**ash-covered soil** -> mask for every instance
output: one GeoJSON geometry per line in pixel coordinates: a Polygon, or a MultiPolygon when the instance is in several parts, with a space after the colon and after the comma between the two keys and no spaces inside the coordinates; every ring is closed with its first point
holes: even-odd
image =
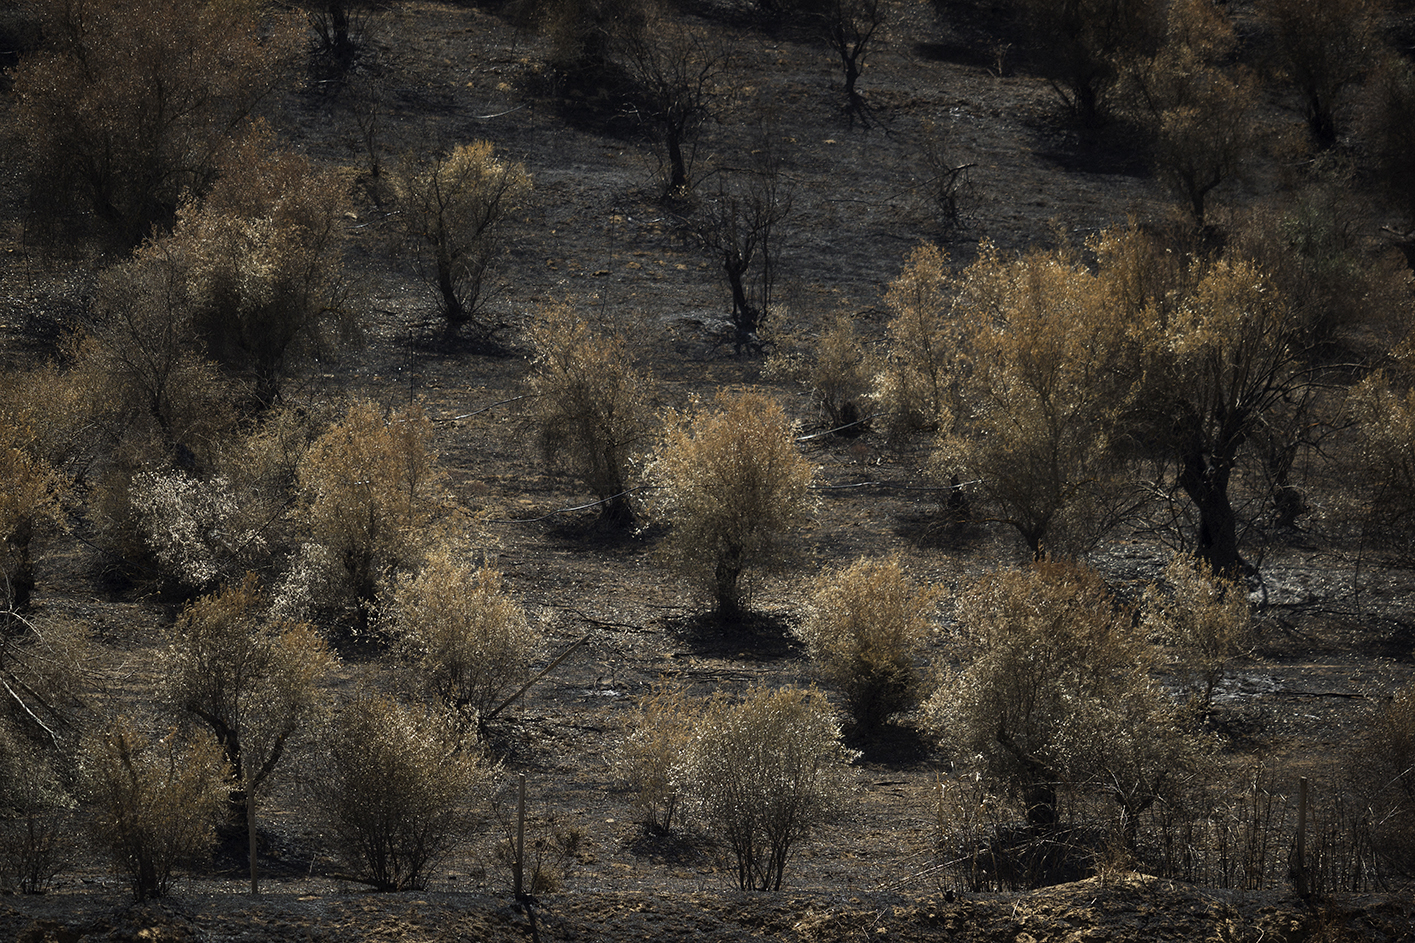
{"type": "MultiPolygon", "coordinates": [[[[342,875],[294,783],[272,799],[262,831],[263,897],[248,898],[238,840],[178,879],[171,899],[139,907],[74,826],[74,864],[45,896],[0,898],[0,937],[29,943],[213,941],[786,940],[1412,940],[1415,920],[1408,893],[1304,903],[1284,889],[1239,893],[1195,887],[1123,872],[1018,895],[967,893],[937,844],[941,758],[909,725],[863,747],[854,813],[799,848],[779,896],[736,893],[721,853],[704,835],[645,836],[609,763],[635,700],[662,679],[702,693],[764,681],[809,682],[810,670],[790,633],[810,579],[825,566],[898,551],[918,576],[954,587],[968,575],[1025,558],[1011,538],[979,526],[945,527],[938,490],[919,474],[923,451],[889,445],[879,434],[803,444],[819,467],[817,521],[790,572],[761,582],[752,626],[704,629],[699,604],[654,555],[655,533],[607,534],[588,511],[557,513],[589,499],[543,466],[516,402],[528,364],[513,332],[495,356],[440,339],[430,294],[384,250],[379,188],[358,142],[358,88],[323,81],[289,95],[280,133],[318,159],[350,167],[362,181],[349,265],[364,299],[368,343],[314,367],[289,393],[310,403],[351,392],[394,405],[419,398],[437,423],[441,457],[457,496],[486,522],[496,564],[547,635],[542,663],[583,638],[585,642],[492,728],[492,743],[510,777],[527,774],[533,835],[575,834],[575,848],[556,863],[557,888],[517,904],[495,850],[506,834],[506,802],[420,893],[372,895],[342,875]]],[[[868,119],[845,111],[832,54],[808,38],[718,16],[711,24],[732,38],[731,88],[703,139],[697,166],[731,165],[767,138],[782,151],[793,197],[777,323],[783,348],[808,340],[833,312],[846,311],[876,337],[884,326],[883,292],[913,245],[938,239],[962,262],[984,237],[1008,251],[1054,244],[1058,230],[1078,241],[1109,225],[1165,216],[1167,202],[1123,136],[1088,138],[1068,130],[1047,83],[1001,58],[972,25],[941,32],[927,4],[899,3],[861,81],[868,119]],[[930,207],[919,151],[926,120],[947,128],[958,163],[972,163],[961,222],[945,226],[930,207]]],[[[676,405],[725,385],[766,384],[810,433],[823,424],[806,389],[716,338],[730,304],[711,261],[686,234],[684,208],[661,202],[655,160],[631,122],[596,111],[595,90],[552,95],[539,71],[544,45],[486,9],[417,0],[389,4],[374,20],[363,72],[377,89],[382,156],[484,138],[528,166],[537,198],[516,231],[494,305],[514,325],[541,303],[566,300],[641,339],[637,357],[662,383],[657,405],[676,405]]],[[[1261,641],[1218,692],[1218,712],[1235,760],[1264,755],[1289,794],[1299,774],[1328,780],[1375,704],[1415,676],[1414,586],[1409,572],[1374,566],[1313,526],[1264,558],[1261,641]]],[[[97,578],[92,548],[55,541],[40,562],[36,616],[61,612],[90,621],[116,667],[135,664],[162,640],[170,606],[115,594],[97,578]]],[[[6,355],[21,361],[43,356],[61,299],[86,274],[22,264],[13,225],[1,264],[6,355]]],[[[1122,587],[1154,578],[1169,551],[1139,540],[1116,544],[1095,561],[1122,587]]],[[[1223,196],[1237,203],[1263,195],[1272,182],[1257,177],[1223,196]]],[[[371,657],[349,653],[344,683],[371,669],[371,657]]],[[[128,673],[111,690],[140,698],[145,681],[128,673]]]]}

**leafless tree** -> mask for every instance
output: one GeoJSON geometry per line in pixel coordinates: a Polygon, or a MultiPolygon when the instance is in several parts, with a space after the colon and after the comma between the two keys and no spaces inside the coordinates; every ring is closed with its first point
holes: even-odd
{"type": "Polygon", "coordinates": [[[751,170],[721,178],[716,194],[700,207],[696,231],[706,249],[716,257],[727,280],[732,299],[731,323],[737,352],[760,345],[760,332],[770,315],[783,238],[782,225],[790,213],[793,198],[774,161],[766,160],[751,170]]]}
{"type": "Polygon", "coordinates": [[[647,29],[630,32],[622,41],[626,63],[638,89],[636,109],[659,149],[666,176],[666,197],[682,196],[690,186],[689,170],[700,128],[711,115],[716,80],[728,63],[727,47],[711,39],[706,30],[677,21],[664,14],[654,14],[647,29]]]}

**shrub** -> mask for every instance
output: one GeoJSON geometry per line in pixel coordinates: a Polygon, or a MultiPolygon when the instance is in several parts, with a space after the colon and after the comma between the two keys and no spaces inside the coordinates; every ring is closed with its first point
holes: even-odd
{"type": "Polygon", "coordinates": [[[926,706],[933,728],[959,757],[976,758],[982,772],[1021,799],[1029,825],[1044,828],[1057,822],[1059,794],[1065,788],[1112,797],[1118,807],[1126,848],[1133,848],[1136,818],[1174,786],[1208,746],[1207,739],[1184,731],[1172,701],[1149,677],[1156,654],[1128,610],[1116,603],[1097,572],[1070,562],[1048,559],[1024,569],[992,573],[960,593],[953,641],[962,663],[947,672],[926,706]]]}
{"type": "Polygon", "coordinates": [[[423,272],[436,291],[442,314],[451,330],[470,324],[475,327],[479,340],[489,342],[505,325],[476,317],[485,301],[486,275],[504,247],[504,223],[523,205],[531,189],[531,178],[523,165],[495,157],[491,143],[479,140],[427,158],[406,173],[403,185],[408,240],[423,272]]]}
{"type": "Polygon", "coordinates": [[[462,841],[471,822],[471,805],[486,798],[494,771],[456,721],[439,709],[403,706],[386,697],[366,692],[344,705],[329,735],[327,768],[319,781],[320,798],[348,864],[378,890],[401,890],[423,886],[427,873],[462,841]]]}
{"type": "Polygon", "coordinates": [[[525,681],[540,638],[520,605],[508,595],[501,573],[487,566],[477,567],[457,558],[454,548],[442,545],[429,553],[421,571],[398,582],[393,590],[390,609],[399,651],[412,666],[416,683],[429,698],[460,717],[476,722],[497,706],[513,687],[525,681]]]}
{"type": "Polygon", "coordinates": [[[921,587],[910,578],[898,556],[882,560],[859,559],[849,566],[823,574],[817,582],[807,617],[798,630],[816,669],[828,686],[842,693],[856,723],[866,729],[877,727],[895,713],[912,708],[918,701],[920,679],[916,662],[931,631],[933,608],[943,592],[939,589],[921,587]]]}
{"type": "Polygon", "coordinates": [[[95,808],[93,826],[97,839],[108,851],[116,868],[126,873],[135,899],[141,901],[166,895],[174,868],[212,849],[215,826],[231,783],[219,745],[205,734],[184,738],[172,731],[156,741],[140,731],[128,720],[121,719],[113,723],[89,754],[88,789],[95,808]]]}
{"type": "Polygon", "coordinates": [[[739,704],[719,697],[706,703],[695,721],[695,734],[673,776],[683,792],[691,797],[694,813],[731,849],[736,861],[736,880],[740,890],[780,890],[789,853],[818,827],[836,820],[845,811],[850,790],[849,766],[858,754],[846,749],[825,697],[813,689],[782,688],[775,690],[754,687],[739,704]]]}
{"type": "Polygon", "coordinates": [[[263,542],[259,531],[245,526],[238,496],[224,477],[204,479],[180,470],[139,472],[129,484],[129,504],[143,539],[165,575],[190,588],[201,590],[216,584],[241,555],[258,553],[263,542]]]}
{"type": "Polygon", "coordinates": [[[643,446],[648,430],[645,402],[652,390],[649,380],[631,367],[625,339],[598,333],[563,304],[545,309],[529,334],[536,353],[528,383],[531,395],[530,411],[546,461],[561,465],[583,482],[601,503],[601,520],[623,527],[633,521],[633,510],[628,496],[631,459],[643,446]]]}
{"type": "Polygon", "coordinates": [[[870,417],[863,412],[868,408],[867,399],[875,370],[873,359],[866,351],[849,316],[842,313],[835,317],[817,343],[814,362],[811,367],[809,379],[817,400],[830,426],[847,436],[857,435],[867,427],[870,417]]]}
{"type": "Polygon", "coordinates": [[[207,361],[218,364],[229,382],[240,385],[245,398],[266,409],[274,403],[288,374],[305,358],[320,350],[336,327],[345,339],[353,337],[354,319],[341,305],[340,255],[347,186],[333,173],[316,171],[303,156],[277,150],[273,136],[261,125],[228,147],[218,163],[215,182],[203,199],[188,195],[179,208],[174,229],[143,244],[130,261],[107,272],[100,286],[98,323],[91,332],[123,380],[148,393],[148,410],[159,423],[170,422],[176,398],[186,390],[177,382],[183,372],[207,361]]]}
{"type": "Polygon", "coordinates": [[[1415,876],[1415,685],[1408,685],[1377,712],[1363,748],[1355,752],[1350,771],[1359,796],[1367,806],[1372,831],[1371,841],[1377,860],[1378,870],[1385,875],[1415,876]]]}
{"type": "Polygon", "coordinates": [[[74,804],[52,757],[24,740],[5,718],[0,717],[0,867],[0,892],[43,893],[53,879],[70,861],[73,849],[65,818],[74,804]]]}
{"type": "Polygon", "coordinates": [[[320,683],[334,661],[324,641],[308,625],[266,621],[261,612],[263,601],[254,575],[189,604],[178,617],[171,646],[159,664],[164,694],[172,709],[211,731],[221,747],[234,779],[230,796],[230,819],[240,822],[254,806],[246,794],[259,792],[273,773],[294,738],[318,721],[322,707],[320,683]]]}
{"type": "Polygon", "coordinates": [[[1322,148],[1334,145],[1338,136],[1337,112],[1345,90],[1357,83],[1381,58],[1379,27],[1382,0],[1259,0],[1254,7],[1273,35],[1273,68],[1298,94],[1312,139],[1322,148]]]}
{"type": "Polygon", "coordinates": [[[366,629],[381,580],[398,568],[412,564],[432,542],[443,496],[432,441],[432,425],[419,405],[387,414],[371,401],[357,400],[348,407],[343,418],[318,437],[300,459],[297,471],[301,500],[298,516],[310,537],[301,562],[291,574],[305,587],[286,586],[286,594],[310,590],[313,584],[323,582],[331,596],[319,599],[320,604],[352,608],[356,629],[366,629]]]}
{"type": "Polygon", "coordinates": [[[185,193],[202,193],[215,176],[218,154],[276,85],[280,65],[298,49],[299,33],[291,17],[262,24],[258,4],[147,0],[44,0],[42,7],[44,48],[22,58],[14,75],[15,120],[23,150],[30,220],[43,233],[64,222],[78,222],[80,230],[96,228],[112,246],[125,250],[138,244],[153,229],[169,226],[185,193]]]}
{"type": "Polygon", "coordinates": [[[1241,584],[1217,577],[1207,564],[1179,554],[1164,570],[1165,587],[1152,586],[1145,592],[1146,622],[1153,635],[1174,646],[1176,653],[1174,669],[1190,690],[1191,698],[1200,712],[1206,714],[1211,706],[1214,691],[1230,662],[1250,642],[1251,610],[1245,589],[1241,584]]]}
{"type": "Polygon", "coordinates": [[[910,255],[900,276],[890,284],[885,301],[892,316],[886,328],[886,360],[875,380],[873,395],[891,435],[896,437],[916,432],[937,430],[948,415],[952,379],[957,373],[952,364],[960,342],[951,320],[945,291],[949,277],[947,252],[931,244],[918,247],[910,255]]]}
{"type": "Polygon", "coordinates": [[[675,781],[673,771],[692,739],[696,720],[692,703],[684,692],[658,684],[637,704],[635,712],[626,723],[626,734],[619,747],[616,766],[620,777],[634,792],[633,805],[649,833],[663,835],[671,832],[682,801],[679,783],[675,781]]]}
{"type": "Polygon", "coordinates": [[[0,728],[0,890],[14,888],[27,893],[40,892],[69,859],[73,846],[67,818],[72,805],[73,764],[88,685],[88,672],[93,659],[86,627],[77,623],[34,620],[7,606],[0,608],[0,728]]]}
{"type": "Polygon", "coordinates": [[[720,617],[728,619],[739,617],[744,607],[742,577],[752,570],[781,562],[791,533],[807,521],[811,509],[810,487],[815,468],[799,453],[792,439],[792,427],[779,404],[760,392],[719,393],[716,412],[695,411],[688,416],[670,415],[665,439],[652,461],[649,475],[659,488],[658,509],[672,527],[665,540],[665,552],[688,576],[711,590],[720,617]]]}
{"type": "MultiPolygon", "coordinates": [[[[35,431],[16,412],[0,401],[0,610],[27,609],[35,583],[31,546],[36,536],[47,528],[58,528],[65,525],[61,502],[66,483],[56,470],[38,453],[35,431]]],[[[7,630],[0,621],[0,633],[7,630]]]]}
{"type": "Polygon", "coordinates": [[[341,272],[344,216],[348,209],[348,183],[336,172],[316,170],[305,156],[278,149],[272,133],[259,124],[243,138],[228,146],[218,163],[216,181],[203,200],[184,200],[166,253],[148,253],[148,259],[177,267],[175,282],[183,285],[181,322],[188,326],[201,353],[250,389],[257,404],[267,408],[275,402],[285,378],[304,358],[328,349],[325,340],[334,333],[347,342],[357,330],[352,313],[345,308],[341,272]]]}
{"type": "Polygon", "coordinates": [[[512,890],[524,899],[527,895],[552,894],[562,890],[573,863],[584,858],[584,831],[573,825],[562,826],[555,812],[536,813],[528,807],[523,821],[520,814],[519,781],[508,781],[491,801],[499,830],[505,837],[495,843],[491,854],[495,862],[504,869],[512,890]]]}

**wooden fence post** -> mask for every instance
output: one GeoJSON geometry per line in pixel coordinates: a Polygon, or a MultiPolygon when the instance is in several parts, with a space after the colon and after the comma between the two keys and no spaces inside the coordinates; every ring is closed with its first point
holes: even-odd
{"type": "Polygon", "coordinates": [[[523,898],[524,844],[526,792],[526,773],[519,773],[519,793],[517,819],[517,830],[514,863],[513,868],[513,886],[515,898],[519,899],[523,898]]]}

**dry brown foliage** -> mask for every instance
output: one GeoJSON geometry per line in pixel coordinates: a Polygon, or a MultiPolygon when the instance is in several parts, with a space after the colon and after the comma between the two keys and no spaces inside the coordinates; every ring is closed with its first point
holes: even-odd
{"type": "Polygon", "coordinates": [[[55,757],[24,739],[4,718],[0,718],[0,797],[0,861],[0,892],[34,894],[46,892],[52,879],[75,857],[65,817],[75,803],[65,784],[55,757]]]}
{"type": "Polygon", "coordinates": [[[155,740],[125,718],[114,721],[87,751],[87,795],[94,806],[95,816],[91,821],[95,836],[112,857],[114,868],[126,874],[135,900],[142,901],[166,895],[174,869],[210,849],[215,841],[215,828],[231,782],[220,746],[204,732],[184,738],[174,730],[155,740]]]}
{"type": "Polygon", "coordinates": [[[794,428],[777,402],[761,392],[720,392],[714,412],[698,407],[687,415],[670,414],[664,440],[650,464],[649,478],[657,485],[654,511],[671,525],[664,542],[665,553],[686,575],[711,592],[719,614],[726,619],[739,616],[746,602],[742,576],[783,562],[791,535],[809,520],[813,504],[810,489],[815,467],[799,452],[793,440],[794,428]]]}
{"type": "MultiPolygon", "coordinates": [[[[62,502],[67,482],[41,455],[43,448],[34,429],[19,412],[0,399],[0,610],[27,608],[35,584],[32,545],[36,537],[47,528],[59,529],[65,525],[62,502]]],[[[7,631],[0,616],[0,632],[7,631]]]]}
{"type": "Polygon", "coordinates": [[[262,6],[248,1],[186,3],[180,0],[44,0],[41,9],[45,46],[22,59],[15,71],[16,120],[22,142],[31,224],[42,232],[70,222],[79,230],[97,229],[118,249],[135,247],[153,229],[170,225],[185,194],[202,192],[216,176],[217,164],[231,134],[236,133],[274,89],[282,66],[299,49],[299,28],[291,16],[268,18],[262,6]]]}
{"type": "Polygon", "coordinates": [[[1178,554],[1164,570],[1164,585],[1153,585],[1146,590],[1144,598],[1146,624],[1154,636],[1173,647],[1174,654],[1172,668],[1190,690],[1190,696],[1200,714],[1209,712],[1215,690],[1232,660],[1246,649],[1253,640],[1252,613],[1245,586],[1217,577],[1205,563],[1178,554]]]}
{"type": "Polygon", "coordinates": [[[692,812],[733,852],[737,884],[742,891],[780,891],[789,854],[816,829],[839,818],[847,809],[851,788],[850,765],[858,755],[845,747],[826,697],[814,689],[757,687],[748,691],[739,703],[720,696],[704,702],[696,714],[694,734],[672,776],[679,789],[691,797],[692,812]]]}
{"type": "Polygon", "coordinates": [[[927,706],[931,727],[961,760],[978,763],[982,772],[1019,799],[1030,824],[1044,827],[1058,821],[1058,799],[1065,790],[1099,793],[1114,800],[1125,839],[1132,844],[1137,817],[1184,779],[1184,774],[1210,746],[1206,738],[1184,729],[1173,700],[1150,678],[1158,654],[1129,611],[1112,596],[1099,573],[1075,563],[1049,559],[1026,568],[993,572],[960,591],[952,647],[960,662],[945,674],[927,706]]]}
{"type": "Polygon", "coordinates": [[[868,427],[871,417],[868,412],[872,407],[868,400],[872,382],[878,371],[878,366],[873,355],[866,348],[855,327],[853,319],[848,314],[838,313],[816,343],[814,362],[810,365],[809,382],[831,428],[850,427],[844,431],[848,435],[857,435],[868,427]]]}
{"type": "Polygon", "coordinates": [[[179,316],[203,355],[219,364],[228,375],[247,385],[257,403],[266,408],[278,398],[283,380],[309,355],[327,351],[330,336],[352,341],[358,328],[353,313],[346,308],[341,273],[344,217],[349,208],[348,183],[337,171],[317,170],[305,156],[279,149],[272,133],[260,123],[222,152],[212,188],[201,201],[184,200],[163,261],[178,266],[185,291],[179,316]]]}
{"type": "Polygon", "coordinates": [[[1365,84],[1360,131],[1360,137],[1372,151],[1376,184],[1399,215],[1405,241],[1415,232],[1415,70],[1404,56],[1386,55],[1380,61],[1374,73],[1365,84]]]}
{"type": "Polygon", "coordinates": [[[407,170],[401,183],[408,242],[426,278],[436,292],[443,317],[453,329],[469,324],[476,329],[478,340],[489,341],[507,325],[478,316],[486,303],[488,274],[505,247],[504,223],[527,201],[533,183],[523,164],[496,157],[489,141],[478,141],[422,158],[407,170]]]}
{"type": "Polygon", "coordinates": [[[508,593],[502,574],[489,566],[477,566],[465,560],[455,546],[441,545],[430,551],[420,571],[397,582],[386,610],[397,648],[411,666],[415,684],[431,702],[439,704],[473,726],[526,679],[541,637],[522,608],[508,593]]]}
{"type": "Polygon", "coordinates": [[[308,535],[301,562],[287,578],[276,607],[282,611],[300,612],[299,598],[352,610],[356,629],[366,629],[381,582],[402,567],[413,565],[437,537],[435,526],[449,513],[434,449],[432,424],[419,405],[387,412],[369,400],[351,402],[342,419],[316,438],[300,460],[297,472],[301,501],[296,515],[308,535]]]}
{"type": "Polygon", "coordinates": [[[1204,225],[1207,198],[1213,189],[1240,174],[1253,155],[1259,138],[1253,112],[1260,92],[1252,76],[1222,66],[1238,43],[1231,22],[1211,0],[1181,0],[1170,7],[1164,44],[1155,56],[1134,61],[1131,73],[1140,88],[1146,107],[1147,122],[1154,138],[1155,168],[1160,180],[1187,205],[1196,225],[1204,225]]]}
{"type": "Polygon", "coordinates": [[[683,800],[674,772],[694,734],[698,704],[681,689],[660,683],[638,702],[634,712],[625,723],[625,733],[616,758],[616,772],[634,793],[633,807],[642,816],[645,828],[652,834],[664,835],[671,832],[683,800]]]}
{"type": "Polygon", "coordinates": [[[405,706],[381,694],[365,691],[342,707],[327,738],[328,765],[317,781],[321,803],[349,864],[363,880],[380,890],[403,890],[421,887],[439,862],[467,837],[476,806],[486,802],[495,771],[459,723],[439,708],[405,706]]]}
{"type": "Polygon", "coordinates": [[[1386,878],[1415,875],[1415,684],[1401,690],[1376,713],[1367,743],[1354,754],[1354,764],[1350,771],[1359,796],[1368,803],[1373,845],[1386,878]]]}
{"type": "Polygon", "coordinates": [[[1375,372],[1353,389],[1348,405],[1361,431],[1361,455],[1367,474],[1369,519],[1384,539],[1383,544],[1399,558],[1409,559],[1413,551],[1410,545],[1410,535],[1415,524],[1415,390],[1401,390],[1392,386],[1387,375],[1375,372]]]}
{"type": "Polygon", "coordinates": [[[75,758],[86,712],[85,697],[91,692],[93,651],[87,626],[65,621],[33,620],[8,607],[0,610],[0,888],[38,894],[71,858],[74,848],[66,816],[75,803],[72,793],[75,758]]]}
{"type": "Polygon", "coordinates": [[[1163,31],[1165,6],[1160,0],[1020,0],[1017,4],[1035,41],[1034,52],[1042,72],[1074,120],[1085,127],[1099,125],[1110,117],[1124,65],[1136,58],[1151,55],[1163,31]]]}
{"type": "Polygon", "coordinates": [[[944,591],[940,588],[923,586],[908,575],[899,556],[878,560],[861,558],[847,567],[831,570],[818,579],[806,618],[797,631],[825,685],[842,693],[852,718],[864,729],[877,727],[895,713],[911,709],[918,703],[921,681],[918,663],[925,643],[932,634],[934,610],[944,591]]]}
{"type": "Polygon", "coordinates": [[[885,300],[892,317],[887,327],[886,360],[875,381],[874,398],[892,436],[916,432],[936,430],[948,420],[960,337],[951,317],[947,291],[951,280],[946,251],[934,245],[921,245],[911,252],[899,277],[891,282],[885,300]]]}
{"type": "Polygon", "coordinates": [[[531,395],[529,410],[545,458],[580,479],[601,504],[601,519],[620,526],[631,522],[634,515],[628,492],[633,458],[646,449],[649,430],[648,401],[652,395],[652,379],[633,368],[627,343],[621,335],[597,332],[567,304],[556,304],[543,309],[528,333],[536,354],[527,384],[531,395]]]}
{"type": "Polygon", "coordinates": [[[1070,252],[1034,253],[1010,262],[990,247],[962,274],[946,320],[954,336],[947,382],[939,381],[949,422],[941,429],[930,467],[941,483],[966,482],[966,491],[985,498],[983,514],[1014,527],[1035,559],[1047,552],[1085,553],[1142,501],[1119,448],[1120,424],[1130,390],[1125,364],[1127,320],[1119,285],[1104,272],[1097,276],[1070,252]]]}

